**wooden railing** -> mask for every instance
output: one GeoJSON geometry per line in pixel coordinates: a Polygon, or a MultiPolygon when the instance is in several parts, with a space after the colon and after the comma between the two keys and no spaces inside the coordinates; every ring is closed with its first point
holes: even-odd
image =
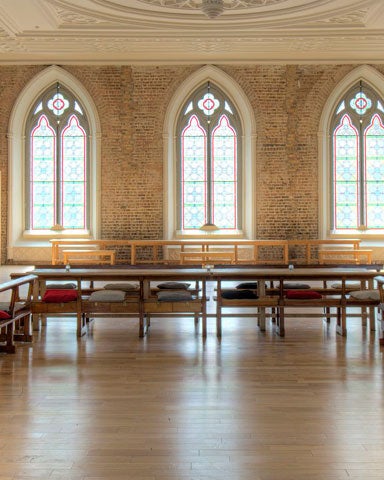
{"type": "MultiPolygon", "coordinates": [[[[318,254],[320,250],[329,252],[333,250],[360,251],[360,240],[355,239],[339,240],[295,239],[287,240],[118,240],[104,239],[100,240],[86,239],[51,239],[52,249],[52,265],[64,264],[63,251],[68,250],[73,252],[92,249],[96,251],[112,251],[117,264],[129,263],[133,265],[142,264],[178,264],[192,252],[204,252],[204,261],[210,261],[209,252],[222,252],[227,253],[233,264],[287,264],[291,263],[302,264],[312,264],[318,261],[318,254]]],[[[101,256],[94,255],[90,258],[89,252],[84,260],[84,264],[99,264],[101,256]]],[[[352,258],[357,258],[358,254],[354,254],[352,258]]],[[[214,253],[211,260],[214,260],[214,253]]]]}
{"type": "Polygon", "coordinates": [[[32,342],[31,315],[31,308],[33,288],[36,281],[37,277],[33,275],[24,275],[19,278],[11,280],[0,285],[0,295],[8,297],[7,301],[1,303],[5,303],[6,307],[2,309],[2,317],[0,320],[0,352],[15,353],[15,340],[26,342],[32,342]],[[27,291],[26,295],[22,295],[21,287],[25,287],[27,291]]]}

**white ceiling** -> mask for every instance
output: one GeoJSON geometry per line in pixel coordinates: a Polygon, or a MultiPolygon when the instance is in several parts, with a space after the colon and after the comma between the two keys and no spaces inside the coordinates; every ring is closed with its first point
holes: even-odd
{"type": "Polygon", "coordinates": [[[218,18],[210,20],[198,9],[202,0],[0,0],[0,64],[108,64],[261,63],[384,63],[384,0],[224,0],[225,12],[218,18]]]}

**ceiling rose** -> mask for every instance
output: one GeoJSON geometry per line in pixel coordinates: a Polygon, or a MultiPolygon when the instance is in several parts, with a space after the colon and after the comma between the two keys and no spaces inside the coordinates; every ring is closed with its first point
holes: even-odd
{"type": "Polygon", "coordinates": [[[287,0],[138,0],[144,3],[156,6],[162,7],[186,9],[200,10],[207,16],[212,19],[222,14],[226,10],[230,10],[252,8],[266,6],[285,2],[287,0]]]}

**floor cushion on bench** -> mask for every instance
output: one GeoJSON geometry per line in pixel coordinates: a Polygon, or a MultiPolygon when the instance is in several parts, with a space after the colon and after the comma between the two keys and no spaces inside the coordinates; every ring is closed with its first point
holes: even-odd
{"type": "Polygon", "coordinates": [[[110,290],[102,289],[104,290],[99,290],[92,293],[89,298],[88,301],[93,302],[107,302],[111,303],[118,302],[122,302],[125,300],[125,296],[126,296],[125,292],[120,290],[110,290]]]}
{"type": "Polygon", "coordinates": [[[43,302],[48,303],[65,303],[77,300],[77,290],[69,289],[70,290],[60,289],[48,289],[45,293],[42,299],[43,302]]]}
{"type": "Polygon", "coordinates": [[[310,289],[310,285],[306,284],[298,283],[290,283],[288,282],[283,284],[283,288],[287,290],[293,290],[306,289],[310,289]]]}
{"type": "Polygon", "coordinates": [[[226,299],[257,299],[259,298],[257,294],[254,291],[245,289],[244,290],[232,289],[230,290],[223,290],[221,294],[222,297],[226,299]]]}
{"type": "Polygon", "coordinates": [[[164,302],[185,301],[191,301],[193,298],[191,292],[189,292],[185,290],[164,290],[157,293],[157,298],[159,302],[164,301],[164,302]]]}
{"type": "Polygon", "coordinates": [[[7,312],[3,310],[0,310],[0,319],[10,319],[11,317],[11,315],[7,312]]]}
{"type": "Polygon", "coordinates": [[[315,291],[309,290],[287,290],[286,294],[286,298],[289,299],[319,299],[323,298],[321,294],[315,291]]]}
{"type": "Polygon", "coordinates": [[[350,293],[350,297],[351,297],[358,300],[380,300],[380,294],[378,290],[360,290],[358,291],[354,291],[350,293]]]}
{"type": "MultiPolygon", "coordinates": [[[[349,289],[351,289],[351,288],[359,290],[361,288],[361,284],[360,282],[346,281],[345,283],[345,287],[349,289]]],[[[336,282],[331,284],[331,288],[337,289],[341,289],[342,287],[342,282],[336,282]]]]}
{"type": "Polygon", "coordinates": [[[137,285],[130,283],[108,283],[110,284],[106,284],[103,288],[107,290],[117,290],[124,291],[124,292],[137,290],[139,288],[138,285],[137,285]]]}
{"type": "Polygon", "coordinates": [[[168,289],[185,290],[189,288],[190,284],[191,283],[177,282],[164,282],[157,285],[157,288],[162,289],[168,289]]]}
{"type": "Polygon", "coordinates": [[[242,289],[255,290],[259,287],[258,286],[257,282],[245,282],[238,284],[236,287],[236,289],[242,289]]]}
{"type": "Polygon", "coordinates": [[[64,290],[76,289],[76,284],[72,283],[50,283],[48,282],[46,286],[46,289],[66,289],[64,290]]]}

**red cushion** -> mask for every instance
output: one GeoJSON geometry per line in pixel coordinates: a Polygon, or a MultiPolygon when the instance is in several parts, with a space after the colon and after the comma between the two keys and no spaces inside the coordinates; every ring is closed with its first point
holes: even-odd
{"type": "Polygon", "coordinates": [[[309,290],[287,290],[286,294],[286,298],[289,299],[319,299],[323,298],[321,294],[315,291],[309,290]]]}
{"type": "Polygon", "coordinates": [[[42,299],[42,301],[46,302],[47,303],[64,303],[74,301],[77,299],[77,292],[76,290],[54,289],[50,289],[45,292],[45,293],[42,299]]]}
{"type": "Polygon", "coordinates": [[[0,311],[0,319],[7,319],[11,318],[11,314],[10,316],[9,313],[5,311],[1,310],[0,311]]]}

